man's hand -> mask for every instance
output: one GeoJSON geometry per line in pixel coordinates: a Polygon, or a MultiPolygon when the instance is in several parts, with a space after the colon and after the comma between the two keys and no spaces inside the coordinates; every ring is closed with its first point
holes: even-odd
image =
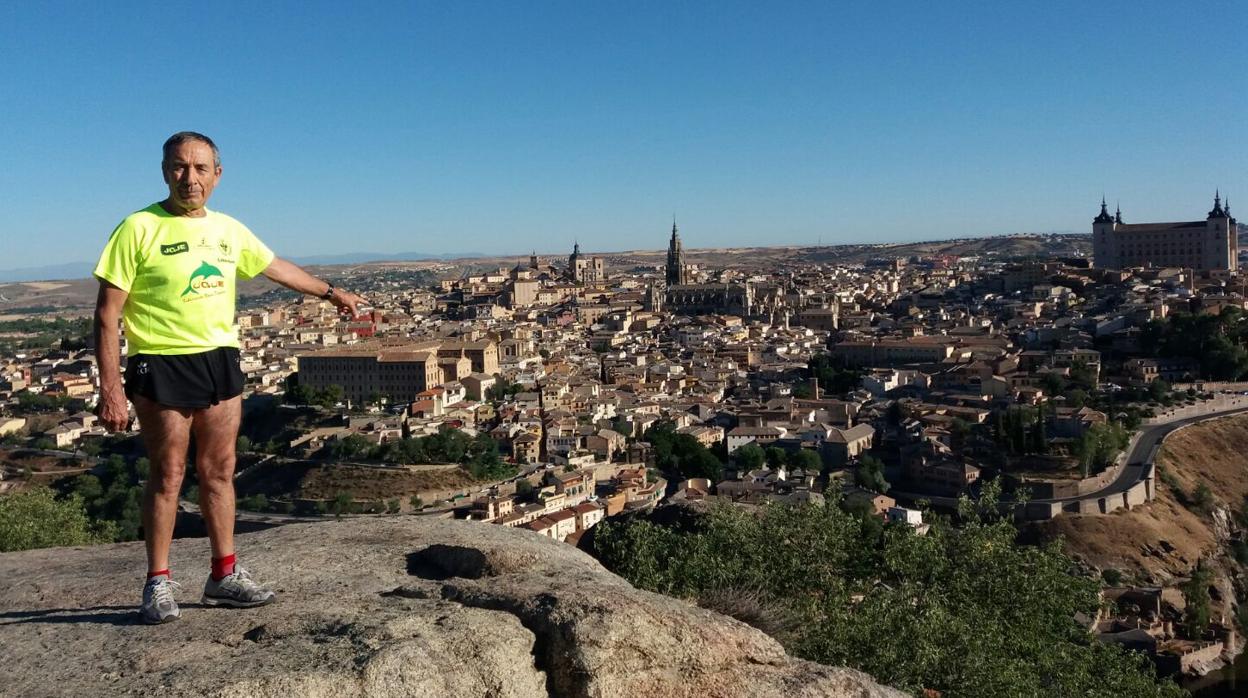
{"type": "Polygon", "coordinates": [[[100,419],[101,423],[110,433],[126,431],[129,425],[129,412],[126,397],[122,391],[103,391],[96,412],[100,419]]]}
{"type": "Polygon", "coordinates": [[[335,288],[335,289],[329,301],[338,308],[340,313],[344,315],[349,314],[352,319],[359,317],[359,306],[367,306],[366,301],[358,295],[349,291],[342,289],[335,288]]]}

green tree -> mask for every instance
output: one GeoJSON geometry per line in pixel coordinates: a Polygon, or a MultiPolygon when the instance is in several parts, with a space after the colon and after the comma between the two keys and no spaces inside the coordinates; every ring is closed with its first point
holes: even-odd
{"type": "Polygon", "coordinates": [[[812,449],[803,448],[794,453],[791,458],[792,465],[796,468],[800,468],[809,473],[817,473],[822,470],[823,466],[822,460],[818,453],[812,449]]]}
{"type": "Polygon", "coordinates": [[[1200,375],[1207,379],[1230,381],[1241,380],[1248,375],[1248,318],[1240,308],[1225,308],[1218,315],[1182,313],[1171,315],[1168,319],[1151,322],[1145,326],[1141,338],[1141,345],[1159,356],[1190,358],[1198,364],[1200,375]]]}
{"type": "Polygon", "coordinates": [[[328,442],[325,447],[326,454],[331,460],[350,461],[368,457],[374,445],[366,438],[358,434],[351,434],[345,437],[328,442]]]}
{"type": "Polygon", "coordinates": [[[516,481],[516,495],[519,500],[525,502],[534,501],[536,488],[528,479],[520,479],[516,481]]]}
{"type": "Polygon", "coordinates": [[[751,442],[737,448],[731,456],[741,470],[746,471],[755,470],[761,468],[765,460],[765,451],[755,442],[751,442]]]}
{"type": "Polygon", "coordinates": [[[1045,418],[1044,414],[1045,410],[1042,406],[1038,411],[1031,423],[1030,432],[1030,448],[1031,452],[1044,454],[1048,451],[1047,437],[1045,431],[1045,418]]]}
{"type": "Polygon", "coordinates": [[[884,473],[884,465],[880,460],[868,454],[864,454],[859,460],[858,467],[855,471],[855,483],[862,488],[883,494],[889,490],[890,484],[886,479],[884,473]]]}
{"type": "Polygon", "coordinates": [[[860,368],[848,365],[826,353],[814,355],[808,364],[807,371],[810,377],[818,379],[820,390],[826,394],[843,394],[855,389],[859,386],[863,373],[860,368]]]}
{"type": "Polygon", "coordinates": [[[330,384],[323,389],[315,392],[315,396],[311,402],[322,407],[333,407],[344,400],[345,394],[343,387],[337,384],[330,384]]]}
{"type": "Polygon", "coordinates": [[[655,454],[657,467],[671,480],[677,480],[691,478],[706,478],[717,482],[722,476],[722,464],[714,454],[689,434],[677,434],[673,422],[664,419],[646,430],[645,438],[652,446],[655,454]]]}
{"type": "Polygon", "coordinates": [[[338,493],[329,505],[329,512],[340,518],[345,513],[349,513],[353,510],[354,498],[351,492],[343,491],[338,493]]]}
{"type": "Polygon", "coordinates": [[[765,449],[765,455],[767,463],[773,469],[786,464],[788,459],[788,453],[783,449],[772,446],[765,449]]]}
{"type": "Polygon", "coordinates": [[[611,424],[611,429],[626,437],[631,441],[634,431],[633,423],[622,415],[615,418],[611,424]]]}
{"type": "Polygon", "coordinates": [[[284,398],[286,403],[297,405],[307,405],[312,404],[316,397],[315,391],[308,386],[300,382],[297,372],[287,377],[284,398]]]}
{"type": "Polygon", "coordinates": [[[1166,400],[1169,396],[1171,390],[1169,384],[1163,380],[1158,379],[1149,384],[1147,390],[1148,395],[1151,400],[1160,402],[1166,400]]]}
{"type": "Polygon", "coordinates": [[[238,501],[239,508],[247,511],[264,512],[270,510],[270,504],[267,496],[261,493],[257,493],[240,499],[238,501]]]}
{"type": "Polygon", "coordinates": [[[28,491],[15,493],[0,497],[0,552],[7,552],[49,547],[87,545],[113,541],[117,534],[111,523],[94,521],[87,516],[81,496],[71,495],[65,500],[57,500],[50,489],[40,487],[28,491]]]}
{"type": "Polygon", "coordinates": [[[960,453],[966,448],[971,430],[970,424],[965,420],[961,418],[955,418],[950,424],[949,428],[951,447],[955,453],[960,453]]]}
{"type": "Polygon", "coordinates": [[[1192,499],[1193,504],[1198,511],[1205,513],[1210,512],[1214,506],[1214,499],[1212,491],[1208,484],[1202,481],[1197,486],[1193,492],[1192,499]]]}
{"type": "Polygon", "coordinates": [[[1043,374],[1040,380],[1040,387],[1046,395],[1054,396],[1062,394],[1066,390],[1068,383],[1062,376],[1054,372],[1050,371],[1043,374]]]}
{"type": "Polygon", "coordinates": [[[245,435],[239,435],[236,440],[236,451],[240,453],[245,453],[251,451],[253,445],[251,439],[245,435]]]}
{"type": "Polygon", "coordinates": [[[1212,573],[1204,564],[1203,559],[1193,571],[1191,577],[1180,586],[1185,600],[1185,609],[1183,623],[1183,630],[1186,637],[1191,640],[1198,640],[1202,639],[1211,619],[1211,598],[1209,592],[1209,588],[1212,582],[1212,573]]]}
{"type": "Polygon", "coordinates": [[[1070,390],[1065,393],[1066,401],[1066,406],[1077,409],[1085,406],[1088,402],[1089,395],[1087,391],[1076,388],[1070,390]]]}

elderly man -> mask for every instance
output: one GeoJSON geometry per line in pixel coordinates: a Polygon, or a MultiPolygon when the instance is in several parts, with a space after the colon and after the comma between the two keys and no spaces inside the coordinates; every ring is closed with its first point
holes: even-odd
{"type": "Polygon", "coordinates": [[[172,135],[163,146],[162,170],[168,197],[126,217],[112,234],[93,273],[100,281],[94,324],[101,383],[100,418],[112,432],[128,428],[127,397],[134,404],[151,464],[142,513],[148,568],[139,613],[146,623],[164,623],[180,617],[168,563],[177,504],[191,438],[195,439],[195,468],[199,483],[199,502],[211,544],[211,570],[201,598],[204,604],[237,607],[259,606],[275,600],[275,594],[251,578],[235,560],[233,530],[235,517],[234,468],[244,377],[239,365],[239,343],[235,321],[236,279],[262,275],[295,291],[319,297],[354,317],[362,298],[316,278],[274,254],[239,221],[205,207],[222,174],[219,151],[210,138],[190,131],[172,135]],[[120,369],[119,320],[124,320],[129,350],[124,391],[120,369]]]}

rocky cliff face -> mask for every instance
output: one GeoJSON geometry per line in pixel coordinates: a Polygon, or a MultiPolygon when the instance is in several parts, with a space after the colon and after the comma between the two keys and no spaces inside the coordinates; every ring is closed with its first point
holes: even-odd
{"type": "Polygon", "coordinates": [[[198,602],[209,555],[206,539],[175,541],[172,569],[185,586],[181,591],[182,619],[155,628],[136,623],[133,612],[142,585],[142,543],[0,554],[0,692],[15,696],[120,694],[257,697],[300,696],[556,697],[887,697],[903,695],[857,672],[790,658],[773,639],[742,623],[673,599],[636,589],[575,548],[525,532],[484,524],[424,519],[410,516],[292,525],[239,537],[240,560],[280,592],[278,603],[258,609],[238,610],[200,607],[198,602]]]}

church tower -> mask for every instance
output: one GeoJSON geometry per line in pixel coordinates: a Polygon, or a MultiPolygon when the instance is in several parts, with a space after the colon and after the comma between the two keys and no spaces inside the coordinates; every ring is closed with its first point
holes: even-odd
{"type": "Polygon", "coordinates": [[[580,257],[579,241],[574,242],[574,249],[569,258],[567,278],[573,281],[581,281],[581,272],[579,263],[580,257]]]}
{"type": "Polygon", "coordinates": [[[646,294],[643,299],[643,309],[648,312],[658,313],[663,311],[663,295],[660,290],[657,283],[652,281],[647,286],[646,294]]]}
{"type": "Polygon", "coordinates": [[[683,249],[678,233],[678,229],[674,219],[667,253],[666,272],[666,284],[670,286],[688,284],[688,270],[684,262],[683,249]]]}

